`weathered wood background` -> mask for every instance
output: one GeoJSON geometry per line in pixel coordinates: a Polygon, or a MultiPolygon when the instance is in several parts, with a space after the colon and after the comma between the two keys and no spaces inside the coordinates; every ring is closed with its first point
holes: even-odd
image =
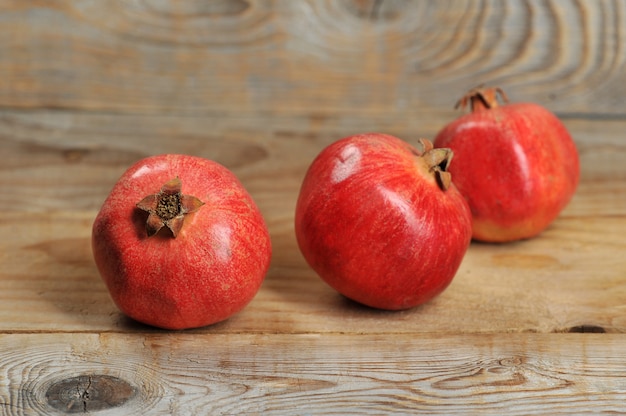
{"type": "Polygon", "coordinates": [[[447,414],[558,414],[626,411],[626,48],[626,1],[549,1],[187,0],[0,0],[0,376],[0,414],[57,414],[98,411],[102,414],[377,414],[427,412],[447,414]],[[297,191],[308,164],[325,145],[348,134],[379,130],[411,141],[432,136],[458,114],[453,104],[468,89],[482,83],[502,86],[513,101],[535,101],[555,112],[570,129],[581,155],[582,177],[578,194],[553,226],[536,239],[508,245],[473,244],[453,284],[439,297],[421,308],[397,313],[379,312],[349,303],[326,286],[306,265],[296,246],[292,222],[297,191]],[[233,170],[255,198],[267,220],[275,247],[271,269],[259,294],[245,310],[224,323],[192,331],[166,333],[133,323],[117,311],[96,271],[89,245],[92,219],[115,181],[130,164],[145,156],[165,152],[188,153],[214,159],[233,170]]]}

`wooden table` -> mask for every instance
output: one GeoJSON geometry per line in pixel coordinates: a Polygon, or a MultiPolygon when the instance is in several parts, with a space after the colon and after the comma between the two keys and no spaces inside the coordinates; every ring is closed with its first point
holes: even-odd
{"type": "Polygon", "coordinates": [[[564,414],[626,411],[626,74],[626,13],[623,2],[531,2],[275,1],[81,1],[27,2],[11,0],[0,3],[0,288],[0,414],[49,415],[101,410],[98,414],[415,414],[564,414]],[[583,178],[575,198],[551,227],[536,239],[504,245],[472,244],[452,285],[434,301],[412,310],[392,313],[368,309],[343,299],[316,276],[299,254],[293,231],[293,212],[299,186],[309,163],[324,146],[346,135],[368,131],[388,132],[411,142],[434,135],[447,122],[460,114],[451,107],[467,89],[483,82],[501,85],[513,101],[535,101],[554,111],[571,131],[580,152],[583,178]],[[213,159],[233,170],[256,199],[270,227],[274,250],[270,271],[258,295],[243,312],[218,325],[182,332],[161,331],[132,322],[115,309],[93,263],[89,242],[93,218],[114,182],[129,165],[143,156],[165,152],[188,153],[213,159]]]}

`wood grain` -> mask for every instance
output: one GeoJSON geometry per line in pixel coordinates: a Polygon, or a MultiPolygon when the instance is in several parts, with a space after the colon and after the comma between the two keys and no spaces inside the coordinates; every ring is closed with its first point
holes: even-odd
{"type": "MultiPolygon", "coordinates": [[[[0,203],[5,210],[20,211],[77,210],[98,210],[102,202],[123,171],[140,158],[159,153],[185,153],[206,157],[221,163],[235,172],[269,217],[280,215],[286,222],[290,220],[300,184],[311,161],[328,144],[343,137],[362,132],[377,131],[390,133],[415,144],[420,137],[433,138],[443,125],[460,114],[454,111],[439,113],[424,122],[415,120],[410,114],[369,116],[358,112],[328,117],[309,116],[266,116],[244,113],[210,117],[146,116],[94,114],[77,112],[0,110],[0,153],[7,155],[0,167],[0,203]]],[[[578,197],[563,215],[570,216],[626,215],[625,169],[626,143],[623,138],[626,122],[619,120],[583,120],[576,118],[563,120],[577,144],[581,160],[581,184],[578,197]]]]}
{"type": "Polygon", "coordinates": [[[4,1],[0,7],[0,107],[58,108],[121,113],[166,114],[204,114],[210,111],[297,113],[319,112],[329,114],[357,108],[369,112],[411,111],[419,118],[423,111],[449,108],[464,91],[483,82],[506,87],[513,99],[537,101],[558,112],[623,116],[624,77],[626,5],[620,0],[596,2],[562,1],[533,2],[477,0],[452,0],[439,2],[328,0],[287,1],[251,0],[206,2],[85,1],[60,0],[29,6],[20,0],[4,1]]]}
{"type": "Polygon", "coordinates": [[[82,0],[29,1],[0,1],[0,392],[0,414],[233,414],[579,414],[624,412],[626,307],[626,111],[626,3],[620,0],[584,1],[451,0],[420,2],[405,0],[221,0],[204,1],[82,0]],[[559,218],[541,237],[506,245],[473,244],[451,286],[435,300],[412,310],[394,313],[371,310],[342,298],[315,275],[299,253],[293,230],[293,213],[300,184],[309,163],[329,143],[351,134],[372,131],[390,133],[411,142],[433,137],[444,124],[461,114],[452,107],[461,94],[482,82],[502,86],[512,101],[534,101],[555,112],[570,130],[580,153],[582,176],[577,194],[559,218]],[[274,249],[270,271],[257,297],[241,312],[223,323],[190,331],[170,332],[143,326],[124,317],[113,304],[93,263],[90,246],[91,224],[101,203],[124,170],[139,158],[160,153],[188,153],[216,160],[235,172],[256,200],[268,222],[274,249]]]}
{"type": "MultiPolygon", "coordinates": [[[[423,306],[403,312],[382,312],[363,307],[344,299],[321,281],[305,263],[297,247],[288,213],[281,218],[270,221],[274,253],[269,273],[260,291],[250,305],[239,314],[222,323],[198,330],[211,333],[454,333],[563,332],[582,326],[598,327],[607,332],[626,332],[625,304],[626,294],[626,261],[622,254],[626,249],[626,223],[613,218],[575,217],[559,219],[540,237],[528,241],[504,245],[472,244],[451,286],[439,297],[423,306]]],[[[26,223],[22,214],[5,215],[0,221],[0,235],[13,235],[0,243],[0,261],[3,265],[0,287],[0,332],[76,331],[131,332],[148,329],[125,318],[112,303],[93,263],[90,247],[91,225],[95,212],[77,212],[31,215],[26,223]]]]}
{"type": "MultiPolygon", "coordinates": [[[[180,334],[158,335],[132,334],[47,334],[0,336],[0,355],[7,364],[1,368],[0,404],[3,414],[62,415],[49,403],[50,393],[60,383],[87,375],[122,380],[135,390],[128,400],[98,414],[149,414],[154,415],[229,414],[414,414],[421,411],[430,414],[505,414],[518,415],[543,414],[550,408],[550,414],[589,414],[621,412],[626,395],[626,370],[623,365],[625,350],[622,336],[577,334],[559,335],[484,335],[464,336],[427,334],[417,337],[410,335],[379,336],[373,335],[244,335],[180,334]]],[[[98,386],[77,385],[86,410],[95,404],[87,399],[97,395],[98,386]]]]}

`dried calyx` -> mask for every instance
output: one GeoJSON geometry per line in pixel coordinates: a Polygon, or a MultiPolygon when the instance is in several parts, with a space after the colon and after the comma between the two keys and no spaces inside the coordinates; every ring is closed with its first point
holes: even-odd
{"type": "Polygon", "coordinates": [[[137,205],[138,208],[149,213],[146,223],[146,229],[148,237],[153,236],[165,226],[171,231],[173,238],[178,235],[183,226],[185,216],[190,213],[197,211],[204,203],[194,196],[186,195],[182,195],[181,190],[182,184],[179,178],[174,178],[163,185],[161,189],[158,193],[146,196],[137,205]]]}
{"type": "Polygon", "coordinates": [[[421,156],[424,160],[429,168],[429,171],[434,173],[435,177],[440,188],[445,191],[450,187],[452,180],[451,175],[447,170],[453,156],[452,150],[447,148],[434,148],[431,141],[424,139],[419,139],[419,141],[422,152],[421,156]]]}
{"type": "Polygon", "coordinates": [[[469,103],[470,111],[477,111],[499,107],[499,97],[504,104],[508,103],[508,98],[502,89],[498,87],[486,87],[480,86],[470,90],[456,103],[455,108],[465,109],[469,103]]]}

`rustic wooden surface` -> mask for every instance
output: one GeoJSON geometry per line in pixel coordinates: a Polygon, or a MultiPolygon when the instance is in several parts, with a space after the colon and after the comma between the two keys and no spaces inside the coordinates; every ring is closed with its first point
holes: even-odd
{"type": "Polygon", "coordinates": [[[98,414],[408,414],[420,411],[444,414],[554,414],[626,412],[626,105],[626,3],[622,1],[351,1],[347,0],[247,1],[0,1],[0,292],[0,415],[94,412],[98,414]],[[505,245],[472,244],[452,285],[434,301],[409,311],[390,313],[361,307],[338,296],[307,267],[296,246],[292,221],[298,188],[308,164],[324,146],[343,136],[366,131],[382,131],[410,140],[434,136],[441,126],[459,114],[451,108],[463,91],[484,82],[502,86],[513,101],[537,101],[556,113],[571,131],[581,155],[582,179],[577,195],[556,222],[537,239],[505,245]],[[259,294],[243,312],[222,323],[192,331],[166,332],[140,325],[122,316],[111,301],[93,263],[89,243],[92,220],[114,182],[129,165],[141,157],[164,152],[190,153],[214,159],[233,170],[255,198],[268,222],[274,247],[271,269],[259,294]]]}

